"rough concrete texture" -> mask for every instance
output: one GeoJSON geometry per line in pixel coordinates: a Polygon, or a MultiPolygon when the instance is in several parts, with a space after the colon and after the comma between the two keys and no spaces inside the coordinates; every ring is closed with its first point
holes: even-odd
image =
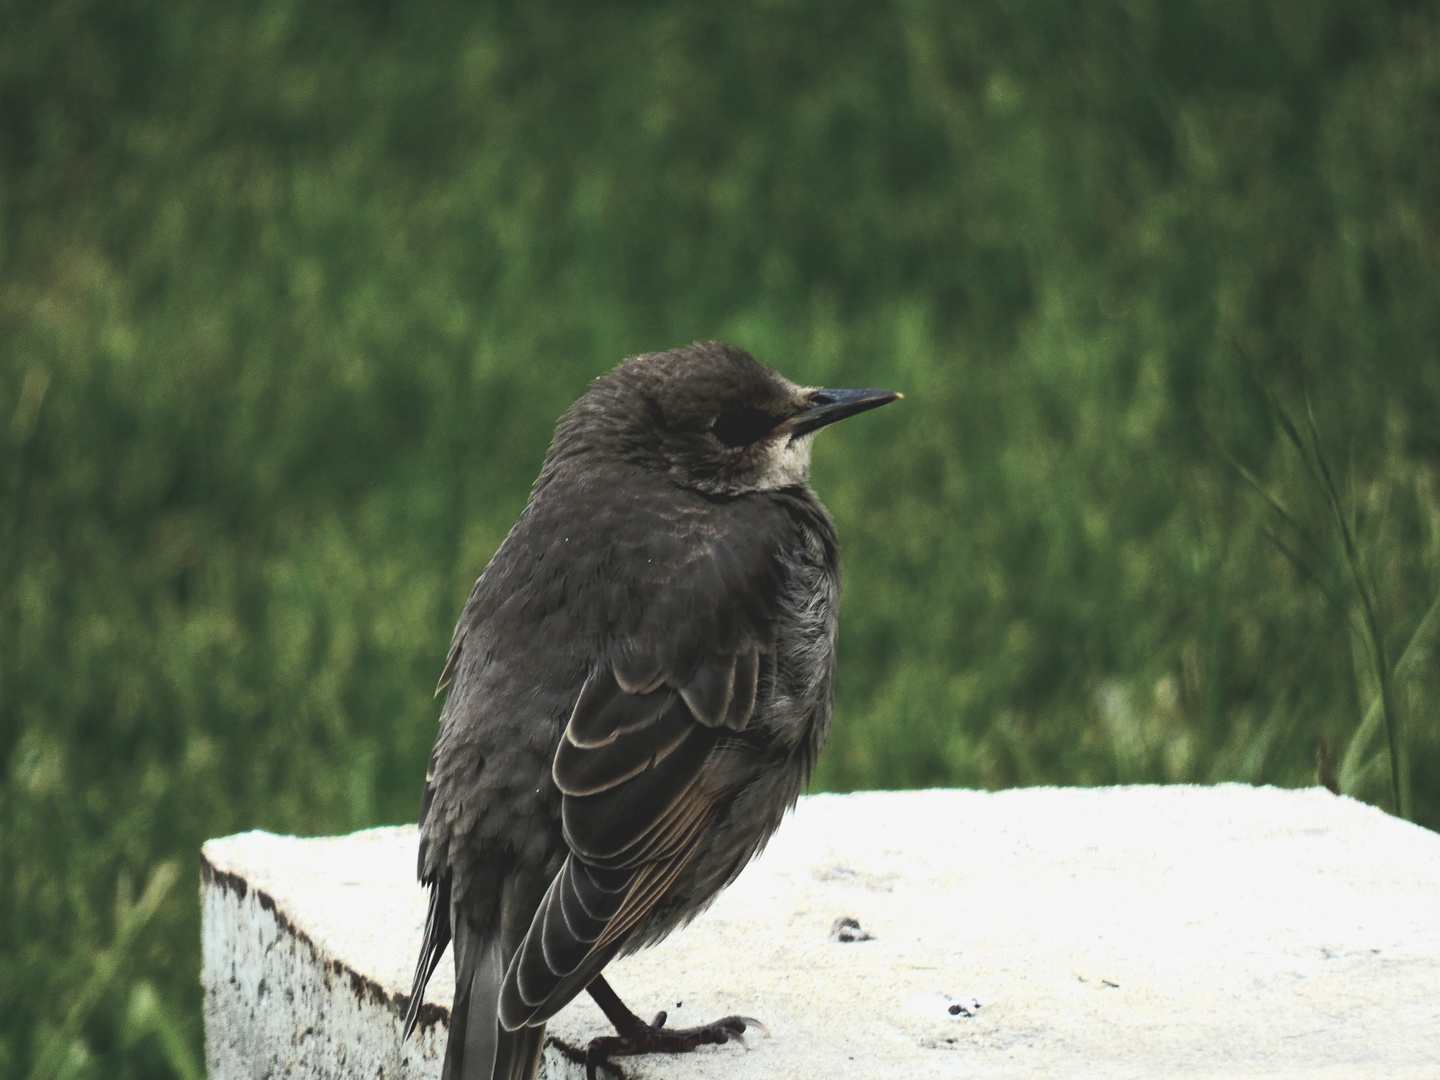
{"type": "MultiPolygon", "coordinates": [[[[657,948],[617,963],[606,972],[619,993],[642,1016],[665,1008],[679,1027],[738,1012],[764,1019],[771,1034],[686,1056],[621,1060],[630,1078],[993,1077],[1440,1077],[1440,836],[1324,791],[1226,786],[870,793],[806,798],[760,859],[693,925],[657,948]],[[842,916],[860,928],[831,934],[842,916]]],[[[304,840],[250,832],[204,845],[204,973],[208,1062],[212,1080],[263,1076],[436,1077],[452,987],[448,955],[431,986],[427,1021],[416,1042],[399,1046],[399,1024],[424,918],[424,893],[413,883],[414,829],[393,827],[340,838],[304,840]]],[[[543,1077],[584,1076],[564,1052],[609,1029],[587,997],[572,1004],[553,1021],[543,1077]]]]}

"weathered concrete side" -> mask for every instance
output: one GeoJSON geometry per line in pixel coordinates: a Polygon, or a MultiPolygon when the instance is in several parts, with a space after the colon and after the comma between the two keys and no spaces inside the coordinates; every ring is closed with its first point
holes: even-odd
{"type": "Polygon", "coordinates": [[[276,904],[275,898],[239,873],[218,869],[208,858],[202,862],[202,981],[204,986],[207,1070],[212,1080],[251,1080],[256,1077],[287,1076],[331,1078],[379,1076],[420,1080],[438,1075],[437,1054],[442,1051],[447,1016],[431,1006],[429,1021],[406,1046],[400,1044],[398,1009],[390,991],[354,969],[342,958],[330,956],[276,904]]]}
{"type": "MultiPolygon", "coordinates": [[[[642,1016],[664,1008],[681,1027],[736,1012],[762,1017],[771,1035],[682,1057],[625,1060],[630,1078],[940,1077],[1440,1077],[1440,837],[1328,792],[1227,786],[872,793],[806,798],[764,854],[707,913],[663,945],[611,966],[611,983],[642,1016]],[[840,917],[859,924],[831,932],[840,917]]],[[[420,1032],[402,1047],[398,1036],[424,917],[424,894],[413,881],[414,829],[392,828],[312,841],[250,832],[204,846],[204,969],[208,1063],[212,1079],[267,1077],[437,1077],[453,987],[448,956],[431,984],[420,1032]]],[[[584,997],[556,1016],[542,1076],[584,1076],[572,1054],[608,1026],[584,997]]]]}
{"type": "MultiPolygon", "coordinates": [[[[416,890],[394,888],[389,880],[364,880],[397,869],[400,854],[413,854],[414,829],[376,829],[348,837],[307,841],[256,832],[206,844],[202,861],[202,971],[208,1076],[213,1080],[253,1080],[257,1078],[432,1080],[439,1076],[449,1018],[448,1006],[429,999],[423,1007],[417,1032],[403,1044],[400,1037],[409,996],[398,985],[377,981],[363,947],[350,959],[334,949],[335,942],[395,933],[393,900],[416,890]],[[277,888],[281,901],[259,885],[288,876],[290,889],[305,892],[306,901],[277,888]],[[304,919],[321,923],[314,935],[285,912],[286,903],[304,919]],[[237,863],[250,866],[251,881],[234,868],[237,863]]],[[[583,1078],[585,1071],[555,1046],[548,1047],[541,1080],[583,1078]]],[[[435,980],[447,1000],[454,992],[449,970],[440,970],[435,980]]],[[[408,910],[401,934],[410,932],[408,910]]]]}

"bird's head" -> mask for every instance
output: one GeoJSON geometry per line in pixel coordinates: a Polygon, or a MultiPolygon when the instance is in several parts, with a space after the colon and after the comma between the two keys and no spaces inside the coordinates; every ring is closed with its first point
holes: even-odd
{"type": "Polygon", "coordinates": [[[754,360],[745,350],[715,341],[631,358],[593,382],[588,392],[571,407],[559,424],[546,467],[577,458],[609,458],[662,474],[675,483],[711,494],[731,495],[803,485],[808,479],[811,444],[817,430],[831,423],[895,400],[901,395],[884,389],[836,390],[799,386],[754,360]]]}

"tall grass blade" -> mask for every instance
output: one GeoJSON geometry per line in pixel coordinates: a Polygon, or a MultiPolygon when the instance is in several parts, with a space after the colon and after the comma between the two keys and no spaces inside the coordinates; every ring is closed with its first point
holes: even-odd
{"type": "Polygon", "coordinates": [[[71,1008],[59,1030],[51,1036],[31,1070],[28,1080],[53,1080],[63,1063],[69,1048],[113,981],[142,932],[177,879],[179,871],[177,863],[172,860],[160,863],[154,870],[140,899],[128,913],[118,930],[111,948],[101,955],[85,987],[71,1008]]]}
{"type": "MultiPolygon", "coordinates": [[[[1369,744],[1381,723],[1382,703],[1378,694],[1371,702],[1361,723],[1349,741],[1341,765],[1339,774],[1341,791],[1346,794],[1355,794],[1360,791],[1379,760],[1364,761],[1369,744]]],[[[1425,652],[1425,647],[1440,626],[1440,594],[1437,595],[1417,625],[1394,667],[1394,681],[1398,683],[1408,680],[1425,652]]]]}
{"type": "Polygon", "coordinates": [[[1336,610],[1358,633],[1362,630],[1355,622],[1352,614],[1337,594],[1303,558],[1289,547],[1279,534],[1267,524],[1262,527],[1267,537],[1282,554],[1294,565],[1301,575],[1312,582],[1325,596],[1336,610]]]}
{"type": "Polygon", "coordinates": [[[1316,557],[1320,557],[1321,553],[1319,547],[1296,518],[1280,500],[1206,427],[1205,432],[1206,437],[1231,466],[1267,504],[1273,512],[1291,528],[1304,544],[1316,557]]]}
{"type": "Polygon", "coordinates": [[[180,1080],[205,1080],[205,1075],[190,1047],[181,1026],[166,1009],[153,985],[144,979],[133,986],[127,1011],[125,1037],[130,1044],[147,1037],[153,1038],[171,1069],[180,1080]]]}
{"type": "MultiPolygon", "coordinates": [[[[1402,758],[1403,739],[1394,690],[1395,669],[1391,665],[1379,621],[1377,595],[1362,558],[1354,523],[1348,515],[1323,448],[1309,393],[1305,391],[1305,428],[1303,432],[1261,377],[1251,359],[1237,343],[1232,344],[1266,403],[1267,410],[1321,491],[1340,544],[1342,558],[1363,615],[1359,620],[1318,570],[1275,529],[1266,524],[1265,534],[1306,579],[1319,588],[1365,645],[1364,652],[1375,675],[1378,691],[1349,742],[1339,777],[1342,790],[1355,792],[1369,774],[1372,762],[1361,765],[1376,728],[1384,726],[1388,748],[1392,805],[1397,816],[1410,819],[1408,771],[1402,758]]],[[[1320,553],[1288,508],[1224,447],[1211,437],[1226,459],[1274,512],[1317,557],[1320,553]]],[[[1406,649],[1406,655],[1429,634],[1436,606],[1432,604],[1406,649]]]]}
{"type": "Polygon", "coordinates": [[[1342,550],[1365,615],[1366,635],[1379,687],[1381,713],[1389,747],[1392,797],[1396,815],[1408,819],[1408,797],[1402,781],[1401,740],[1391,678],[1392,674],[1383,637],[1379,625],[1374,594],[1364,569],[1351,523],[1345,514],[1334,479],[1322,452],[1318,429],[1308,392],[1306,398],[1306,418],[1312,449],[1322,482],[1322,487],[1342,542],[1342,550]]]}

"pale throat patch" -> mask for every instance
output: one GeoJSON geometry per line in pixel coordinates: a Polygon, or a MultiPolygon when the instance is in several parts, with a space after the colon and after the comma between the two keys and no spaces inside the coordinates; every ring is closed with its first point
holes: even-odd
{"type": "Polygon", "coordinates": [[[766,468],[760,479],[760,490],[774,490],[807,484],[810,466],[812,443],[817,432],[812,431],[797,438],[783,437],[772,446],[766,468]]]}

